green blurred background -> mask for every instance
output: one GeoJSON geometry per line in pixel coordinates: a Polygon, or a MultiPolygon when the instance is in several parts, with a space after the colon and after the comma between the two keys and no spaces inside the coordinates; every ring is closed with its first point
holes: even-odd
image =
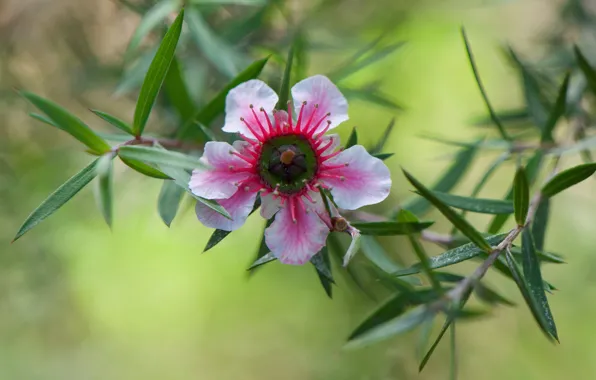
{"type": "MultiPolygon", "coordinates": [[[[96,129],[106,128],[85,109],[93,106],[130,120],[134,109],[134,96],[115,96],[124,49],[140,18],[114,1],[52,0],[0,0],[0,274],[0,379],[441,379],[448,378],[449,352],[443,343],[425,371],[418,375],[415,333],[400,337],[380,345],[356,351],[341,350],[347,335],[383,299],[362,293],[350,278],[339,276],[332,301],[326,297],[311,266],[295,267],[271,263],[249,278],[246,271],[257,248],[264,221],[255,214],[244,227],[208,253],[200,254],[211,232],[196,221],[190,202],[183,203],[178,217],[169,229],[160,221],[155,205],[161,182],[144,177],[118,164],[116,176],[116,207],[113,231],[108,230],[95,206],[90,186],[52,217],[11,246],[10,241],[25,217],[51,192],[90,160],[71,137],[28,118],[26,102],[16,97],[13,88],[27,88],[65,105],[96,129]]],[[[399,167],[406,167],[427,184],[439,176],[448,164],[454,148],[418,138],[423,132],[469,141],[487,132],[470,125],[470,120],[485,111],[466,58],[458,27],[466,26],[485,85],[496,108],[513,108],[523,103],[518,77],[499,49],[507,42],[525,57],[537,60],[546,50],[541,38],[557,28],[561,1],[426,1],[336,1],[313,15],[311,37],[321,34],[343,48],[335,50],[316,50],[308,74],[323,73],[380,33],[388,25],[395,27],[388,40],[409,42],[400,51],[350,79],[355,83],[380,79],[382,90],[404,107],[385,151],[397,153],[387,161],[394,175],[393,194],[385,206],[393,207],[410,194],[399,167]]],[[[497,308],[482,320],[457,324],[460,379],[590,379],[596,377],[596,302],[596,266],[595,181],[587,181],[554,199],[546,247],[567,257],[568,265],[546,267],[545,274],[560,290],[550,299],[561,337],[561,345],[550,344],[539,331],[513,283],[489,274],[487,281],[519,304],[518,308],[497,308]]],[[[353,125],[359,126],[362,142],[376,142],[394,112],[356,100],[350,104],[350,120],[338,129],[345,139],[353,125]]],[[[494,155],[484,153],[454,193],[467,194],[494,155]]],[[[501,198],[513,177],[511,167],[501,171],[481,195],[501,198]]],[[[411,262],[415,258],[400,239],[382,240],[398,261],[411,262]]],[[[157,113],[148,127],[157,132],[168,120],[157,113]]],[[[290,4],[297,13],[313,4],[297,1],[290,4]]],[[[473,216],[472,220],[484,227],[489,218],[473,216]]],[[[439,222],[437,230],[448,232],[447,223],[439,222]]],[[[457,269],[469,274],[473,263],[457,269]]]]}

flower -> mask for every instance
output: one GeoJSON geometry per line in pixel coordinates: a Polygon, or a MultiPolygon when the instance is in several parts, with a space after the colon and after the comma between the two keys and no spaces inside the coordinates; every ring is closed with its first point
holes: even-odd
{"type": "Polygon", "coordinates": [[[286,264],[304,264],[322,248],[330,231],[335,230],[334,221],[338,214],[328,215],[320,192],[324,189],[329,190],[338,208],[351,210],[383,201],[389,194],[391,183],[389,170],[381,160],[372,156],[359,144],[344,150],[339,149],[339,136],[324,134],[347,119],[348,102],[335,85],[325,76],[317,75],[297,83],[292,89],[293,104],[288,102],[288,111],[274,110],[279,96],[261,80],[250,80],[232,89],[227,95],[224,131],[239,134],[243,141],[236,141],[231,145],[225,142],[207,142],[202,159],[208,169],[194,169],[189,185],[192,192],[198,196],[215,200],[229,212],[231,220],[200,203],[196,205],[197,218],[206,226],[231,231],[241,227],[252,210],[257,196],[261,199],[261,215],[268,220],[275,216],[275,221],[265,230],[265,241],[274,256],[286,264]]]}

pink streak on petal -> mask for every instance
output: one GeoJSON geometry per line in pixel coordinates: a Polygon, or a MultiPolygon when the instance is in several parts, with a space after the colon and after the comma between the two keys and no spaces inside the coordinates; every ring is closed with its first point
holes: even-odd
{"type": "Polygon", "coordinates": [[[197,202],[195,209],[197,217],[201,223],[208,227],[231,231],[235,230],[241,227],[245,222],[254,205],[257,193],[250,191],[246,191],[241,188],[231,197],[227,199],[218,200],[219,204],[226,209],[232,218],[232,220],[226,218],[200,202],[197,202]]]}
{"type": "Polygon", "coordinates": [[[341,208],[349,210],[354,210],[366,205],[376,204],[384,200],[388,196],[391,186],[390,172],[386,165],[379,159],[372,156],[360,145],[356,145],[340,153],[336,156],[324,163],[330,165],[343,165],[347,163],[349,166],[341,166],[337,169],[325,170],[321,170],[321,182],[331,187],[331,192],[337,205],[341,208]]]}
{"type": "Polygon", "coordinates": [[[284,264],[301,265],[308,262],[325,244],[329,229],[314,211],[306,212],[300,207],[296,207],[295,211],[296,223],[293,223],[291,213],[289,207],[285,207],[276,214],[275,220],[270,227],[266,229],[265,234],[266,243],[273,254],[276,257],[284,264]]]}
{"type": "MultiPolygon", "coordinates": [[[[326,77],[321,75],[317,75],[303,80],[295,85],[292,89],[292,94],[296,113],[298,113],[304,101],[308,103],[304,108],[302,116],[303,120],[312,120],[316,122],[327,113],[331,114],[328,119],[332,122],[330,128],[334,128],[342,122],[348,120],[348,105],[347,101],[336,86],[326,77]],[[318,108],[315,108],[315,104],[318,104],[318,108]],[[311,116],[314,111],[314,117],[311,116]]],[[[321,131],[327,126],[326,122],[322,122],[314,133],[321,131]]]]}
{"type": "Polygon", "coordinates": [[[278,95],[266,84],[259,80],[249,80],[230,90],[226,98],[226,109],[225,124],[222,130],[231,133],[239,133],[253,139],[258,139],[240,118],[244,118],[254,131],[261,133],[258,121],[260,121],[263,126],[267,124],[266,115],[259,110],[262,108],[270,115],[278,101],[278,95]],[[252,104],[256,112],[254,115],[249,105],[252,104]],[[255,114],[258,119],[255,119],[255,114]]]}
{"type": "Polygon", "coordinates": [[[244,171],[237,172],[230,170],[230,166],[235,169],[242,170],[250,168],[250,164],[229,152],[237,152],[237,150],[229,144],[224,142],[208,142],[205,146],[205,150],[202,159],[210,168],[208,169],[195,169],[192,174],[189,184],[189,188],[195,195],[209,199],[223,199],[228,198],[236,192],[237,188],[235,184],[245,180],[256,176],[256,174],[244,171]]]}

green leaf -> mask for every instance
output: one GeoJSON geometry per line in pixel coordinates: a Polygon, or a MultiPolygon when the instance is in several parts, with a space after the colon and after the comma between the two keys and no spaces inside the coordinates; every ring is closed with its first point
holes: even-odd
{"type": "Polygon", "coordinates": [[[387,253],[375,238],[371,236],[361,236],[361,248],[364,255],[375,265],[386,273],[393,273],[403,269],[400,265],[396,264],[389,256],[387,253]]]}
{"type": "Polygon", "coordinates": [[[265,0],[190,0],[188,3],[198,5],[230,5],[228,4],[238,5],[257,6],[266,4],[268,2],[265,0]]]}
{"type": "Polygon", "coordinates": [[[405,42],[401,41],[377,50],[365,57],[362,51],[351,57],[337,69],[327,75],[333,82],[337,82],[371,65],[385,58],[403,46],[404,46],[405,42]]]}
{"type": "Polygon", "coordinates": [[[547,182],[543,187],[541,191],[543,197],[551,197],[583,181],[593,175],[596,171],[596,163],[589,163],[576,166],[561,172],[547,182]]]}
{"type": "Polygon", "coordinates": [[[269,249],[266,244],[265,237],[265,230],[272,224],[274,219],[269,219],[266,223],[263,229],[263,231],[260,235],[261,239],[256,255],[253,265],[248,269],[250,270],[262,264],[254,265],[261,262],[260,260],[264,260],[264,264],[265,263],[272,261],[276,259],[269,251],[269,249]],[[264,259],[265,256],[268,256],[272,259],[264,259]]]}
{"type": "Polygon", "coordinates": [[[179,168],[192,170],[198,168],[202,168],[206,166],[196,157],[177,152],[170,151],[155,147],[130,145],[120,147],[118,151],[119,157],[131,160],[136,160],[145,162],[150,164],[163,165],[179,168]]]}
{"type": "Polygon", "coordinates": [[[398,104],[387,95],[375,89],[370,89],[365,87],[361,88],[351,88],[340,86],[339,89],[343,93],[345,97],[351,100],[356,99],[362,100],[393,111],[398,111],[404,108],[398,104]]]}
{"type": "Polygon", "coordinates": [[[331,265],[327,247],[325,246],[316,255],[312,257],[310,261],[315,268],[320,281],[328,297],[332,299],[332,286],[335,282],[332,275],[331,269],[331,265]]]}
{"type": "Polygon", "coordinates": [[[186,85],[180,62],[175,56],[170,66],[164,82],[164,89],[170,104],[175,108],[180,118],[181,124],[182,124],[190,120],[193,116],[196,110],[196,108],[186,85]]]}
{"type": "Polygon", "coordinates": [[[52,120],[46,116],[35,113],[31,112],[33,113],[29,113],[29,116],[39,121],[59,129],[60,129],[64,130],[52,120]]]}
{"type": "Polygon", "coordinates": [[[393,153],[381,153],[377,154],[373,154],[373,157],[375,157],[383,161],[389,158],[395,154],[393,153]]]}
{"type": "Polygon", "coordinates": [[[471,48],[464,28],[462,26],[461,32],[470,64],[477,84],[483,98],[485,104],[489,112],[490,116],[498,130],[502,138],[506,140],[511,141],[511,139],[508,135],[500,120],[494,110],[490,102],[487,94],[485,90],[479,74],[471,48]]]}
{"type": "Polygon", "coordinates": [[[106,223],[111,229],[113,217],[113,165],[112,161],[115,156],[112,154],[106,154],[99,158],[96,168],[98,179],[98,191],[97,195],[98,205],[106,223]]]}
{"type": "MultiPolygon", "coordinates": [[[[541,262],[549,263],[562,264],[566,263],[564,257],[555,253],[537,250],[536,249],[536,254],[541,262]]],[[[521,261],[517,258],[522,256],[522,252],[521,248],[516,246],[512,246],[510,250],[516,260],[517,261],[521,261]]]]}
{"type": "Polygon", "coordinates": [[[441,295],[430,289],[422,289],[410,292],[402,292],[392,297],[385,302],[367,317],[350,335],[348,340],[352,340],[385,323],[404,314],[410,307],[419,305],[437,300],[441,295]]]}
{"type": "Polygon", "coordinates": [[[294,42],[290,47],[287,57],[286,64],[282,79],[281,86],[279,93],[279,98],[276,109],[287,109],[287,104],[290,98],[290,92],[292,72],[292,68],[294,57],[294,42]]]}
{"type": "Polygon", "coordinates": [[[400,334],[406,333],[434,316],[434,313],[425,306],[421,305],[406,312],[400,316],[378,325],[371,329],[349,340],[348,342],[344,347],[347,349],[351,349],[360,348],[389,339],[400,334]]]}
{"type": "Polygon", "coordinates": [[[158,200],[158,208],[159,214],[165,224],[170,227],[171,223],[176,216],[181,199],[184,193],[184,190],[174,182],[169,180],[163,181],[158,200]]]}
{"type": "Polygon", "coordinates": [[[519,167],[517,171],[514,179],[513,190],[513,200],[515,212],[515,218],[518,225],[521,226],[525,225],[525,223],[529,207],[530,200],[529,197],[529,187],[527,177],[523,168],[524,167],[519,167]]]}
{"type": "Polygon", "coordinates": [[[130,159],[125,158],[120,156],[121,161],[134,170],[140,173],[153,178],[162,179],[170,179],[170,177],[158,170],[146,164],[141,161],[130,159]]]}
{"type": "Polygon", "coordinates": [[[541,277],[539,265],[533,250],[534,250],[532,239],[529,231],[525,230],[522,234],[522,241],[523,259],[525,278],[522,274],[516,262],[508,251],[505,252],[508,266],[511,271],[512,276],[535,319],[541,328],[550,339],[554,338],[558,340],[557,334],[544,291],[543,283],[541,277]]]}
{"type": "Polygon", "coordinates": [[[543,251],[547,225],[549,216],[550,206],[550,199],[541,199],[532,222],[532,233],[535,244],[537,251],[543,251]]]}
{"type": "MultiPolygon", "coordinates": [[[[525,109],[515,109],[495,112],[498,119],[503,123],[513,123],[524,124],[528,122],[529,116],[528,110],[524,108],[525,109]]],[[[482,117],[476,118],[472,120],[472,124],[476,126],[486,126],[490,124],[494,124],[493,118],[489,117],[482,117]]]]}
{"type": "Polygon", "coordinates": [[[435,195],[411,175],[407,171],[403,170],[404,174],[410,183],[416,188],[419,193],[431,203],[460,231],[479,247],[489,253],[492,249],[490,245],[478,231],[452,209],[444,203],[439,200],[435,195]]]}
{"type": "Polygon", "coordinates": [[[167,17],[172,13],[177,11],[180,5],[178,0],[163,0],[156,3],[150,10],[146,12],[131,38],[125,54],[125,61],[129,61],[136,50],[142,41],[151,31],[164,22],[167,17]]]}
{"type": "Polygon", "coordinates": [[[379,153],[383,150],[386,143],[389,139],[391,133],[395,125],[395,117],[391,119],[388,125],[385,129],[381,137],[372,149],[369,150],[370,153],[374,155],[374,156],[383,160],[394,154],[392,153],[383,155],[390,155],[384,158],[378,157],[384,154],[379,153]]]}
{"type": "Polygon", "coordinates": [[[345,147],[346,149],[358,144],[358,137],[356,127],[354,127],[349,137],[345,147]]]}
{"type": "Polygon", "coordinates": [[[253,263],[247,270],[251,271],[262,265],[266,264],[273,261],[277,260],[277,259],[273,254],[269,252],[261,256],[255,261],[253,263]]]}
{"type": "Polygon", "coordinates": [[[14,237],[13,242],[20,238],[24,234],[51,215],[66,203],[93,179],[97,175],[96,167],[99,159],[97,159],[72,177],[62,185],[38,206],[27,218],[14,237]]]}
{"type": "Polygon", "coordinates": [[[57,126],[71,135],[91,149],[95,154],[102,154],[111,150],[110,146],[84,123],[78,118],[59,105],[39,96],[29,92],[21,92],[20,94],[35,106],[47,116],[49,120],[42,120],[49,124],[57,126]]]}
{"type": "Polygon", "coordinates": [[[239,52],[222,39],[212,30],[204,19],[200,11],[195,7],[189,7],[187,10],[187,24],[192,37],[199,49],[218,71],[227,77],[232,78],[238,75],[239,69],[244,62],[239,52]]]}
{"type": "MultiPolygon", "coordinates": [[[[466,148],[459,151],[453,163],[441,178],[430,188],[434,191],[449,193],[462,178],[472,162],[477,151],[477,144],[474,145],[466,148]]],[[[407,202],[403,207],[417,215],[421,215],[429,211],[432,205],[425,199],[417,196],[416,198],[407,202]]]]}
{"type": "Polygon", "coordinates": [[[184,16],[184,10],[183,8],[165,35],[150,65],[141,88],[134,114],[133,128],[133,132],[136,136],[140,136],[144,129],[160,89],[165,79],[174,56],[177,44],[181,33],[184,16]]]}
{"type": "Polygon", "coordinates": [[[203,251],[204,252],[206,252],[217,245],[218,244],[232,232],[233,231],[228,231],[217,229],[212,233],[203,251]]]}
{"type": "Polygon", "coordinates": [[[343,267],[347,267],[352,258],[360,251],[361,241],[361,232],[356,229],[352,229],[348,231],[351,237],[351,242],[344,256],[343,261],[343,267]]]}
{"type": "Polygon", "coordinates": [[[565,114],[566,108],[567,91],[568,89],[570,78],[570,73],[567,73],[559,90],[557,98],[554,105],[551,110],[548,118],[546,123],[543,127],[541,141],[544,142],[554,142],[552,134],[555,127],[559,119],[565,114]]]}
{"type": "Polygon", "coordinates": [[[596,92],[596,73],[588,61],[577,46],[574,46],[574,51],[577,62],[580,69],[584,75],[586,79],[588,86],[594,95],[596,92]]]}
{"type": "Polygon", "coordinates": [[[389,221],[385,222],[354,222],[350,224],[360,231],[364,235],[382,236],[405,235],[412,233],[419,232],[429,227],[434,223],[433,221],[413,222],[400,222],[389,221]]]}
{"type": "Polygon", "coordinates": [[[535,302],[536,312],[542,316],[541,318],[545,323],[542,328],[558,341],[557,332],[553,316],[551,312],[545,292],[540,266],[540,262],[536,254],[533,240],[531,232],[526,228],[522,233],[522,266],[524,275],[530,296],[535,302]]]}
{"type": "MultiPolygon", "coordinates": [[[[431,257],[429,259],[429,267],[432,269],[437,269],[452,265],[474,258],[482,254],[484,251],[479,248],[473,243],[468,243],[447,251],[437,256],[431,257]]],[[[395,276],[403,276],[420,273],[422,266],[419,262],[407,268],[394,273],[395,276]]],[[[506,238],[507,234],[500,234],[485,238],[490,245],[495,246],[501,243],[506,238]]]]}
{"type": "Polygon", "coordinates": [[[193,123],[198,122],[206,126],[210,124],[216,117],[224,112],[225,104],[225,99],[229,91],[240,84],[254,78],[258,77],[265,66],[269,58],[265,58],[260,60],[255,61],[230,82],[206,105],[193,116],[189,122],[185,123],[178,134],[179,139],[185,139],[191,135],[193,123]]]}
{"type": "Polygon", "coordinates": [[[434,191],[433,190],[433,195],[437,197],[442,202],[449,206],[459,209],[480,213],[489,214],[510,214],[514,212],[513,203],[510,201],[489,199],[475,198],[460,196],[434,191]]]}
{"type": "Polygon", "coordinates": [[[474,292],[477,297],[482,301],[490,305],[496,305],[500,304],[508,306],[517,306],[513,302],[504,297],[489,287],[488,287],[480,282],[476,282],[474,286],[474,292]]]}
{"type": "Polygon", "coordinates": [[[130,135],[134,135],[131,128],[127,123],[116,117],[101,111],[92,109],[91,112],[95,113],[94,114],[110,124],[115,127],[130,135]]]}

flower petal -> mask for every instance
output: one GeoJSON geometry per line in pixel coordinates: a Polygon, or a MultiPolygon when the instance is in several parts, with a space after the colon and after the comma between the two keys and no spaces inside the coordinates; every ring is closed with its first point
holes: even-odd
{"type": "Polygon", "coordinates": [[[322,141],[319,146],[320,148],[325,147],[326,147],[323,151],[318,154],[325,155],[327,155],[335,151],[340,145],[340,138],[338,134],[329,134],[331,135],[326,135],[321,137],[320,140],[323,140],[322,141]],[[331,143],[328,147],[329,141],[331,141],[331,143]]]}
{"type": "Polygon", "coordinates": [[[270,115],[278,101],[278,96],[269,86],[262,81],[258,80],[249,80],[230,90],[226,98],[226,109],[225,124],[222,130],[231,133],[239,133],[250,138],[258,138],[253,131],[260,135],[262,133],[259,126],[259,122],[268,131],[267,119],[264,113],[259,110],[262,108],[270,115]],[[244,118],[247,123],[252,127],[252,131],[240,118],[244,118]],[[253,110],[258,117],[254,117],[253,110]],[[253,104],[253,109],[249,107],[253,104]]]}
{"type": "Polygon", "coordinates": [[[289,204],[276,214],[275,221],[265,230],[265,239],[267,245],[275,257],[284,264],[301,265],[307,263],[325,244],[329,229],[316,213],[312,212],[307,212],[297,206],[295,211],[296,223],[293,223],[289,204]]]}
{"type": "Polygon", "coordinates": [[[332,187],[331,192],[337,205],[342,209],[354,210],[366,205],[376,204],[384,200],[389,194],[391,186],[391,179],[389,169],[381,160],[370,155],[363,146],[355,145],[342,152],[335,157],[325,162],[321,168],[320,176],[323,183],[332,187]],[[325,169],[325,166],[340,166],[334,169],[325,169]]]}
{"type": "Polygon", "coordinates": [[[231,152],[238,152],[230,144],[223,142],[206,142],[204,154],[201,160],[212,168],[206,169],[195,169],[192,174],[189,184],[189,188],[195,195],[209,199],[224,199],[234,195],[238,188],[235,184],[237,183],[256,176],[256,174],[244,171],[238,172],[234,172],[229,168],[243,169],[252,167],[249,163],[230,153],[231,152]]]}
{"type": "Polygon", "coordinates": [[[261,207],[260,212],[261,216],[265,219],[270,219],[278,212],[281,207],[281,198],[274,199],[272,193],[265,195],[261,195],[261,207]]]}
{"type": "Polygon", "coordinates": [[[227,199],[218,200],[219,204],[227,210],[233,220],[228,219],[200,202],[197,202],[195,209],[198,220],[207,227],[220,229],[227,231],[232,231],[242,227],[253,208],[257,193],[253,191],[246,191],[243,189],[238,189],[234,195],[227,199]]]}
{"type": "MultiPolygon", "coordinates": [[[[328,113],[331,115],[325,119],[331,121],[330,128],[334,128],[342,122],[348,120],[348,104],[346,99],[339,90],[327,77],[320,75],[316,75],[303,80],[296,84],[292,89],[292,95],[297,119],[304,101],[308,103],[304,107],[302,118],[303,124],[311,119],[311,115],[314,111],[314,116],[312,116],[312,124],[317,122],[328,113]]],[[[316,132],[322,131],[327,126],[325,121],[317,127],[316,132]]],[[[310,129],[315,127],[311,125],[310,129]]]]}

